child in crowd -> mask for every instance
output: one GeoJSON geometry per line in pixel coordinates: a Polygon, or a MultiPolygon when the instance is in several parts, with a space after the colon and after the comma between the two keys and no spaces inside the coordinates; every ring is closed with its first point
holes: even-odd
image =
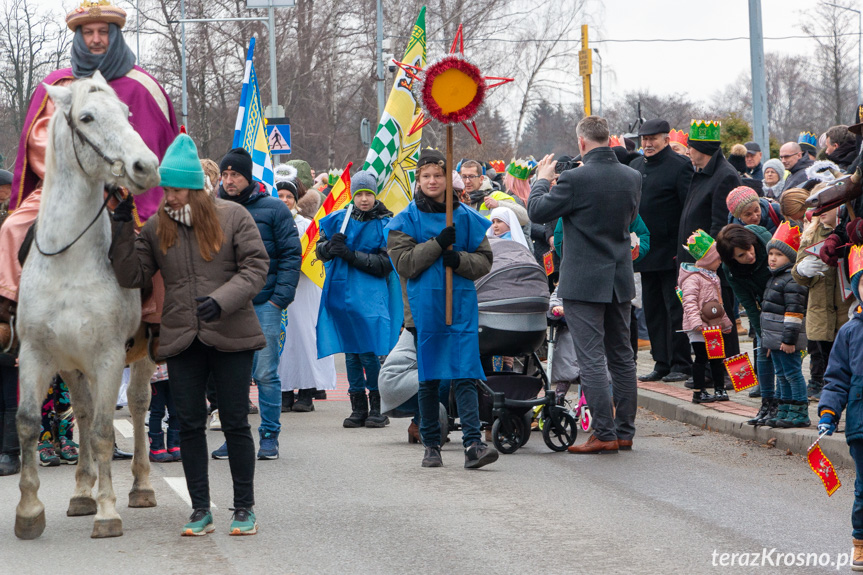
{"type": "Polygon", "coordinates": [[[559,321],[556,333],[557,338],[549,377],[554,388],[557,405],[563,405],[565,396],[572,385],[578,383],[580,374],[573,338],[571,333],[566,324],[564,313],[563,301],[558,294],[558,289],[557,286],[551,295],[548,315],[550,319],[559,321]]]}
{"type": "Polygon", "coordinates": [[[491,223],[474,210],[460,203],[457,196],[453,197],[453,225],[446,226],[446,160],[438,150],[426,149],[420,153],[416,170],[418,186],[414,199],[388,226],[387,247],[407,298],[415,329],[419,377],[420,434],[425,448],[422,467],[442,467],[439,413],[439,380],[451,379],[462,429],[465,452],[465,468],[475,469],[496,461],[499,453],[481,441],[478,396],[475,379],[485,379],[479,353],[477,296],[474,281],[491,271],[492,252],[486,232],[491,223]],[[445,319],[446,267],[452,269],[452,325],[447,325],[445,319]]]}
{"type": "Polygon", "coordinates": [[[776,386],[778,394],[778,409],[775,418],[767,419],[765,425],[772,427],[806,427],[810,425],[805,379],[802,373],[802,357],[800,352],[806,349],[807,342],[804,321],[806,308],[807,288],[797,283],[790,272],[796,258],[801,239],[800,229],[783,221],[768,244],[768,263],[772,276],[767,285],[762,302],[761,324],[762,332],[761,345],[770,351],[776,377],[776,386]]]}
{"type": "Polygon", "coordinates": [[[389,419],[381,414],[378,381],[380,367],[379,356],[387,355],[396,344],[403,318],[402,303],[399,297],[394,277],[388,282],[393,270],[386,248],[385,228],[393,215],[376,197],[377,183],[375,175],[362,170],[352,177],[353,208],[346,226],[341,233],[348,210],[342,209],[320,220],[320,236],[316,249],[317,257],[325,262],[326,276],[322,294],[317,327],[318,358],[345,352],[352,412],[342,425],[347,428],[367,427],[380,429],[389,423],[389,419]]]}
{"type": "Polygon", "coordinates": [[[683,308],[683,329],[687,334],[694,351],[694,359],[692,371],[694,390],[692,402],[698,404],[719,401],[728,401],[728,395],[724,388],[725,368],[722,359],[708,359],[708,351],[703,330],[710,327],[721,326],[724,340],[726,333],[730,333],[733,325],[724,310],[722,301],[720,279],[716,273],[721,263],[714,239],[700,229],[690,236],[685,247],[696,261],[694,265],[688,262],[682,264],[677,281],[683,308]],[[708,394],[705,374],[709,363],[711,371],[715,394],[708,394]]]}
{"type": "Polygon", "coordinates": [[[497,207],[492,210],[489,218],[492,223],[491,227],[487,230],[487,235],[490,239],[494,237],[514,241],[530,249],[521,226],[520,226],[515,212],[507,208],[501,207],[497,207]]]}
{"type": "Polygon", "coordinates": [[[840,327],[848,321],[848,312],[852,299],[847,300],[838,275],[840,268],[828,266],[816,256],[806,253],[805,249],[824,240],[832,233],[837,221],[838,208],[812,218],[803,231],[796,262],[791,271],[796,283],[809,289],[805,325],[805,329],[810,348],[816,347],[820,353],[821,366],[815,365],[816,356],[812,355],[810,365],[811,379],[807,387],[807,398],[818,401],[824,382],[823,377],[835,337],[840,327]]]}
{"type": "Polygon", "coordinates": [[[807,207],[805,202],[810,195],[810,192],[801,188],[791,188],[782,192],[779,200],[783,219],[793,226],[802,229],[805,219],[807,207]]]}
{"type": "Polygon", "coordinates": [[[758,225],[763,227],[773,234],[781,221],[779,204],[767,198],[760,198],[754,189],[746,186],[739,186],[730,192],[726,198],[726,202],[729,213],[728,223],[734,223],[744,225],[758,225]]]}
{"type": "Polygon", "coordinates": [[[163,363],[159,363],[151,379],[151,385],[152,395],[149,415],[148,434],[150,446],[149,457],[150,461],[162,463],[182,460],[180,448],[180,427],[173,400],[170,392],[167,365],[163,363]],[[162,422],[167,411],[168,416],[167,447],[162,427],[162,422]]]}

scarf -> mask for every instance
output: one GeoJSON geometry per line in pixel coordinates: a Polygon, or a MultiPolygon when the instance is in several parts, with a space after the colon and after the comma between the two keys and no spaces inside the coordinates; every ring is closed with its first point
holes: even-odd
{"type": "Polygon", "coordinates": [[[254,181],[236,196],[232,196],[227,193],[221,185],[219,187],[219,198],[230,201],[239,203],[239,204],[243,205],[247,202],[254,192],[256,192],[259,188],[258,182],[254,181]]]}
{"type": "Polygon", "coordinates": [[[174,210],[167,205],[164,206],[165,211],[171,219],[188,227],[192,227],[191,220],[191,208],[188,203],[178,210],[174,210]]]}
{"type": "MultiPolygon", "coordinates": [[[[414,195],[414,200],[418,208],[421,212],[432,213],[446,213],[446,206],[445,202],[439,202],[431,199],[424,195],[418,187],[414,195]]],[[[459,206],[460,202],[458,197],[455,191],[453,191],[453,208],[454,210],[459,206]]]]}
{"type": "Polygon", "coordinates": [[[110,23],[109,28],[109,45],[105,54],[92,54],[85,44],[81,27],[77,28],[74,34],[71,53],[71,61],[74,78],[86,78],[91,76],[98,70],[108,82],[124,76],[133,69],[136,60],[135,56],[125,42],[122,33],[116,24],[110,23]]]}

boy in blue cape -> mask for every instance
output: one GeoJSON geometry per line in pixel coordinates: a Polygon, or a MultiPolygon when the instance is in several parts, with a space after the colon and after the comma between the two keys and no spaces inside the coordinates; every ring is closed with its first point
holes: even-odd
{"type": "Polygon", "coordinates": [[[347,428],[383,428],[390,420],[380,412],[380,394],[378,390],[379,356],[387,355],[396,344],[403,319],[403,312],[398,283],[386,250],[385,229],[393,214],[374,196],[377,185],[375,175],[362,170],[354,175],[351,185],[354,205],[346,227],[341,232],[348,210],[343,209],[330,214],[320,220],[320,237],[316,247],[316,256],[325,263],[326,275],[321,298],[317,328],[317,342],[319,359],[337,353],[345,353],[352,413],[342,424],[347,428]]]}
{"type": "Polygon", "coordinates": [[[412,317],[406,320],[406,327],[415,334],[419,376],[420,433],[425,449],[422,467],[441,467],[441,431],[438,417],[439,383],[440,379],[451,379],[463,432],[466,468],[478,468],[498,460],[498,452],[481,441],[476,378],[485,379],[479,355],[477,294],[473,282],[489,272],[492,264],[492,251],[485,233],[491,222],[453,196],[453,226],[445,226],[446,161],[438,150],[426,149],[421,152],[417,165],[417,188],[413,201],[388,224],[387,250],[402,283],[403,294],[412,317]],[[445,321],[445,267],[453,269],[453,322],[449,327],[445,321]]]}

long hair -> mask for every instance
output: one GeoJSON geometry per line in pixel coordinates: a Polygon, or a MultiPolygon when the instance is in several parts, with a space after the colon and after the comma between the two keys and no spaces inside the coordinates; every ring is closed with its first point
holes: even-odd
{"type": "MultiPolygon", "coordinates": [[[[205,261],[212,261],[214,254],[219,252],[225,239],[224,232],[220,224],[214,199],[203,190],[189,190],[189,201],[192,225],[198,245],[201,256],[205,261]]],[[[170,217],[165,210],[166,203],[164,197],[158,211],[157,236],[159,240],[159,247],[163,254],[178,241],[177,222],[170,217]]]]}

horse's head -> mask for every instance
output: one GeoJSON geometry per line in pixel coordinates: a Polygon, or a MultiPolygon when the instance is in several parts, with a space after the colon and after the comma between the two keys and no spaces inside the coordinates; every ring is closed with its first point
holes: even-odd
{"type": "Polygon", "coordinates": [[[71,134],[71,144],[79,166],[87,177],[128,188],[133,194],[139,194],[159,184],[158,158],[147,146],[129,122],[130,111],[127,105],[122,102],[98,70],[92,77],[75,81],[68,87],[46,85],[46,90],[57,108],[51,123],[55,125],[66,124],[71,134]]]}

